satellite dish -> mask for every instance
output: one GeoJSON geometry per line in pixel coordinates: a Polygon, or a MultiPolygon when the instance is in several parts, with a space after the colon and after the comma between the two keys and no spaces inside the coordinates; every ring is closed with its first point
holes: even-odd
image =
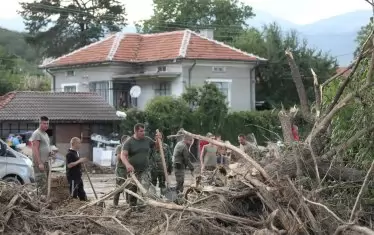
{"type": "Polygon", "coordinates": [[[134,86],[130,89],[130,96],[133,98],[137,98],[139,97],[141,93],[141,89],[140,86],[136,85],[134,86]]]}

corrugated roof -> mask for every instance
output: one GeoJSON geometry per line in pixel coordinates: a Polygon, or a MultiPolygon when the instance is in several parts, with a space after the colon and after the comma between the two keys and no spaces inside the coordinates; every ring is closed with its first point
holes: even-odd
{"type": "Polygon", "coordinates": [[[102,97],[95,93],[73,92],[75,93],[61,92],[43,92],[21,91],[7,93],[5,96],[0,96],[0,120],[38,120],[42,116],[47,116],[52,121],[108,121],[119,120],[116,114],[116,110],[105,101],[102,97]]]}
{"type": "Polygon", "coordinates": [[[102,40],[89,45],[40,66],[46,68],[75,65],[100,62],[147,62],[178,59],[199,59],[222,60],[245,61],[250,61],[267,60],[252,54],[247,53],[218,41],[204,37],[197,33],[187,29],[188,30],[151,34],[137,34],[131,33],[127,34],[119,33],[110,36],[102,40]]]}

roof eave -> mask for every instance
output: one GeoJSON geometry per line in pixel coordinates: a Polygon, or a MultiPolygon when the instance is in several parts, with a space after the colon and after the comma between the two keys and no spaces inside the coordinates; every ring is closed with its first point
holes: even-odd
{"type": "Polygon", "coordinates": [[[48,66],[40,67],[38,68],[45,69],[53,70],[62,69],[67,69],[85,67],[92,67],[104,65],[128,64],[134,64],[134,62],[120,61],[103,61],[101,62],[93,62],[74,64],[69,64],[54,66],[48,66]]]}

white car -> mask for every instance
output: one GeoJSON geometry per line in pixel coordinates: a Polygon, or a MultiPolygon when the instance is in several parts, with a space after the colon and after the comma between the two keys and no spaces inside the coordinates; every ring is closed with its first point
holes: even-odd
{"type": "Polygon", "coordinates": [[[23,154],[14,150],[8,146],[5,142],[0,139],[0,179],[8,182],[12,182],[22,184],[29,184],[35,182],[35,177],[32,160],[23,154]]]}

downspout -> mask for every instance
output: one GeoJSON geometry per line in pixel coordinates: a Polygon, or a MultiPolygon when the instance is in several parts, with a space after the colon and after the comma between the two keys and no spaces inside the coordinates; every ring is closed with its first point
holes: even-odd
{"type": "Polygon", "coordinates": [[[52,76],[53,87],[52,88],[54,93],[56,90],[56,79],[55,75],[51,73],[49,69],[46,69],[46,72],[52,76]]]}
{"type": "Polygon", "coordinates": [[[190,89],[191,85],[191,77],[192,71],[196,64],[196,60],[195,59],[192,65],[189,69],[188,74],[188,86],[190,89]]]}

